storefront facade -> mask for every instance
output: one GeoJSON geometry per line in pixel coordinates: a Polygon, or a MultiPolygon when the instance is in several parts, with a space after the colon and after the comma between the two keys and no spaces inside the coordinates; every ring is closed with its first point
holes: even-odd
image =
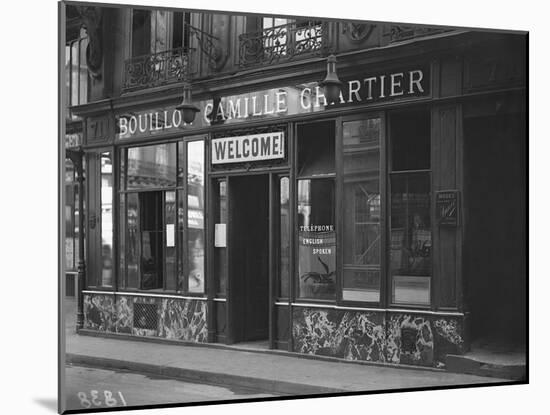
{"type": "MultiPolygon", "coordinates": [[[[481,282],[494,283],[474,256],[485,245],[478,226],[469,231],[479,209],[490,209],[490,200],[471,202],[469,196],[482,191],[476,171],[487,164],[475,150],[481,131],[495,131],[489,126],[507,124],[494,140],[507,143],[507,154],[487,143],[486,151],[513,165],[524,163],[520,153],[525,150],[525,40],[522,36],[454,30],[416,31],[416,35],[392,41],[383,38],[389,27],[327,22],[322,36],[338,59],[338,75],[343,83],[339,99],[329,104],[319,83],[326,74],[325,58],[319,55],[279,61],[268,67],[244,64],[229,52],[221,70],[196,59],[192,98],[200,110],[192,124],[186,124],[176,107],[181,99],[181,84],[136,88],[125,65],[126,83],[114,76],[110,95],[70,109],[85,121],[83,152],[86,169],[86,285],[82,293],[84,319],[81,331],[136,336],[185,342],[234,344],[256,342],[272,349],[373,362],[443,367],[446,355],[466,352],[472,334],[481,333],[503,316],[490,317],[487,309],[499,308],[512,297],[479,295],[481,282]],[[473,250],[465,241],[478,240],[479,250],[473,250]]],[[[239,57],[246,41],[247,17],[191,14],[188,21],[201,22],[203,30],[211,28],[220,39],[240,39],[239,57]]],[[[507,184],[515,188],[515,237],[522,238],[522,170],[517,169],[507,184]]],[[[113,39],[114,51],[105,51],[103,73],[120,68],[114,55],[129,56],[131,40],[113,39]]],[[[513,274],[499,283],[515,293],[527,283],[520,252],[513,274]]],[[[522,331],[524,316],[520,298],[506,315],[509,329],[522,331]]],[[[130,10],[108,11],[111,20],[131,27],[138,15],[130,10]]],[[[500,182],[483,174],[490,188],[500,182]]]]}

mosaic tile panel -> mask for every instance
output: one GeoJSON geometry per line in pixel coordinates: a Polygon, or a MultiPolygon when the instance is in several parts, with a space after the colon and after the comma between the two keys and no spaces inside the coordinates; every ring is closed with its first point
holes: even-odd
{"type": "Polygon", "coordinates": [[[294,352],[322,355],[343,358],[349,360],[385,361],[384,348],[385,335],[384,324],[384,316],[380,313],[372,313],[337,310],[328,310],[309,308],[293,308],[293,330],[294,352]]]}
{"type": "Polygon", "coordinates": [[[117,297],[116,306],[116,321],[115,325],[117,333],[131,334],[133,325],[133,297],[120,296],[122,297],[117,297]]]}
{"type": "Polygon", "coordinates": [[[84,328],[86,329],[102,331],[115,331],[115,326],[113,321],[114,301],[114,295],[92,294],[84,294],[83,299],[84,323],[84,328]]]}
{"type": "Polygon", "coordinates": [[[430,322],[429,318],[420,315],[402,314],[397,314],[391,313],[387,319],[386,336],[386,360],[391,363],[427,366],[432,366],[433,362],[434,348],[434,341],[430,322]]]}
{"type": "Polygon", "coordinates": [[[159,331],[158,335],[163,338],[198,342],[206,342],[208,334],[207,331],[206,302],[194,300],[162,299],[160,309],[159,331]]]}

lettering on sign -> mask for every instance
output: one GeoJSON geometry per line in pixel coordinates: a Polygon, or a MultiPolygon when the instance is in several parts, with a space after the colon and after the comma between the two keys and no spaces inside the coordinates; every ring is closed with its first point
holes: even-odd
{"type": "MultiPolygon", "coordinates": [[[[249,120],[282,118],[286,116],[324,111],[337,108],[424,97],[430,95],[430,72],[426,64],[380,73],[362,73],[354,75],[352,79],[343,79],[342,89],[338,101],[328,104],[323,89],[316,81],[250,92],[241,94],[197,101],[200,112],[191,124],[187,124],[183,121],[181,112],[173,107],[116,116],[118,139],[124,139],[165,133],[170,131],[206,127],[213,124],[231,124],[249,120]]],[[[93,125],[94,135],[99,134],[101,127],[93,125]]]]}
{"type": "Polygon", "coordinates": [[[455,227],[458,226],[459,210],[459,192],[456,190],[450,190],[446,191],[440,191],[436,192],[436,209],[438,224],[441,226],[451,226],[455,227]]]}
{"type": "Polygon", "coordinates": [[[285,151],[284,132],[279,132],[267,133],[261,134],[213,139],[212,142],[212,164],[235,163],[277,159],[281,159],[285,157],[285,151]]]}

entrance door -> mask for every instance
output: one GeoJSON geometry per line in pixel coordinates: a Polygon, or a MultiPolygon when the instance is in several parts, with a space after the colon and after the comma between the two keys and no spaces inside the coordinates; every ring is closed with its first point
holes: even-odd
{"type": "Polygon", "coordinates": [[[268,339],[269,329],[269,175],[256,175],[229,178],[230,209],[229,216],[231,232],[230,238],[230,284],[231,322],[234,342],[261,340],[268,339]]]}

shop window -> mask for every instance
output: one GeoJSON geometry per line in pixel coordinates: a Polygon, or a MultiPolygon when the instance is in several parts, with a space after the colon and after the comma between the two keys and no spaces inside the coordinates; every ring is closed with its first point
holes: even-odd
{"type": "Polygon", "coordinates": [[[162,192],[158,191],[152,192],[144,192],[138,194],[140,217],[140,233],[141,253],[140,257],[141,275],[140,289],[146,290],[163,288],[163,270],[162,265],[163,237],[164,235],[162,223],[162,192]]]}
{"type": "Polygon", "coordinates": [[[431,191],[430,170],[430,122],[428,111],[404,113],[391,118],[392,170],[390,177],[391,198],[390,203],[390,254],[391,300],[392,304],[407,304],[430,305],[432,265],[431,191]],[[418,143],[418,147],[413,149],[411,143],[418,143]]]}
{"type": "Polygon", "coordinates": [[[200,293],[204,292],[205,277],[204,270],[204,243],[205,239],[204,230],[204,145],[203,141],[194,141],[187,144],[187,207],[188,229],[187,233],[188,261],[188,288],[189,292],[193,292],[200,293]]]}
{"type": "Polygon", "coordinates": [[[285,298],[289,298],[290,268],[290,188],[289,190],[290,182],[288,177],[279,177],[279,184],[279,262],[278,266],[279,288],[279,297],[285,298]]]}
{"type": "Polygon", "coordinates": [[[344,243],[343,256],[343,284],[342,299],[350,301],[379,302],[380,298],[381,230],[380,160],[381,118],[371,118],[369,119],[349,121],[343,123],[344,180],[344,198],[343,209],[344,232],[343,239],[344,243]]]}
{"type": "Polygon", "coordinates": [[[65,259],[66,257],[65,266],[67,271],[74,271],[77,269],[79,260],[79,227],[78,229],[79,220],[78,201],[79,199],[77,177],[74,166],[71,160],[67,158],[65,161],[66,168],[65,173],[65,259]]]}
{"type": "Polygon", "coordinates": [[[430,124],[429,113],[426,111],[408,111],[403,113],[393,114],[391,118],[391,159],[392,171],[405,171],[426,169],[430,169],[430,124]]]}
{"type": "Polygon", "coordinates": [[[334,157],[334,124],[330,122],[305,125],[298,128],[298,175],[297,190],[298,264],[298,297],[303,298],[330,300],[335,298],[336,252],[334,157]]]}
{"type": "Polygon", "coordinates": [[[196,293],[204,293],[204,141],[193,141],[123,149],[121,153],[120,168],[122,181],[121,186],[120,206],[121,216],[119,229],[121,286],[127,289],[154,290],[162,290],[196,293]]]}
{"type": "Polygon", "coordinates": [[[100,162],[101,170],[101,223],[101,286],[113,286],[113,207],[112,203],[113,195],[113,166],[110,152],[105,152],[101,154],[100,162]]]}
{"type": "Polygon", "coordinates": [[[214,233],[214,272],[216,284],[216,293],[220,296],[225,296],[227,287],[227,225],[228,212],[227,199],[227,182],[225,179],[215,180],[214,189],[214,207],[213,205],[215,226],[214,233]]]}
{"type": "Polygon", "coordinates": [[[165,247],[165,253],[164,266],[166,277],[165,289],[173,291],[177,289],[177,280],[176,276],[177,272],[176,237],[176,191],[166,191],[164,194],[164,217],[165,247]]]}
{"type": "Polygon", "coordinates": [[[128,190],[137,189],[172,187],[176,185],[176,151],[175,144],[162,144],[158,145],[128,148],[126,164],[127,162],[126,172],[127,180],[126,187],[128,190]]]}

